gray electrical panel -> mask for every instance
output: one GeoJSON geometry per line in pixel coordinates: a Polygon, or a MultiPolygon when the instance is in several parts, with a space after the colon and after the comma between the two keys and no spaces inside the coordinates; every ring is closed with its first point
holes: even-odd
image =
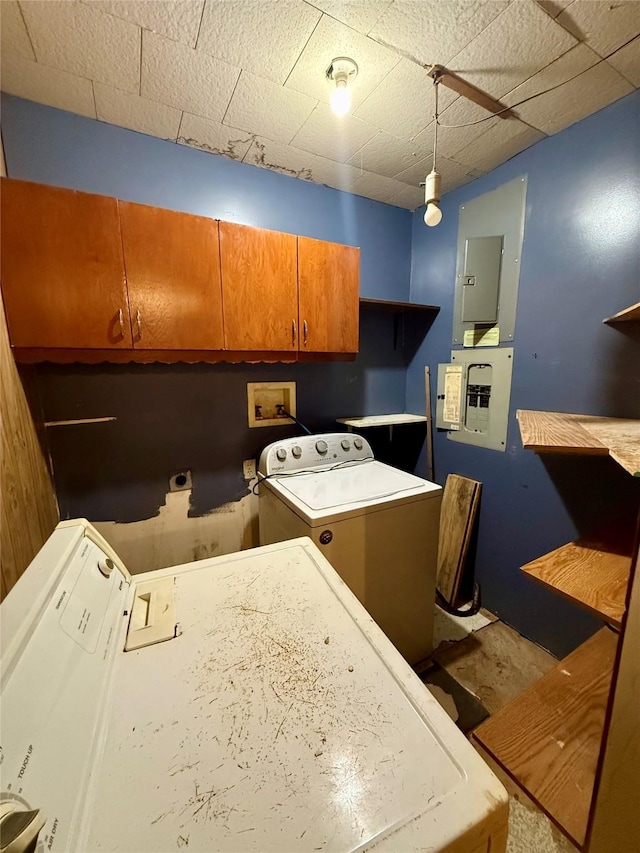
{"type": "Polygon", "coordinates": [[[438,365],[438,379],[436,409],[436,428],[448,430],[448,437],[452,440],[501,451],[506,449],[513,357],[513,348],[498,348],[489,350],[456,350],[451,353],[451,363],[438,365]]]}
{"type": "Polygon", "coordinates": [[[463,346],[498,346],[500,342],[511,342],[514,336],[519,276],[524,231],[527,179],[523,176],[510,181],[494,190],[479,196],[461,205],[459,215],[452,343],[463,346]]]}
{"type": "Polygon", "coordinates": [[[463,279],[462,322],[489,324],[497,323],[498,318],[498,300],[503,237],[501,236],[471,238],[466,240],[463,279]]]}

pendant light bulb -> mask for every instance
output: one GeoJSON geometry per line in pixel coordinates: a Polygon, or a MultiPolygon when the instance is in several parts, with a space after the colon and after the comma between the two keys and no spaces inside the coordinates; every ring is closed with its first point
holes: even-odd
{"type": "Polygon", "coordinates": [[[336,85],[330,96],[330,104],[333,111],[337,116],[342,116],[348,113],[351,107],[351,94],[348,88],[346,74],[336,75],[336,85]]]}
{"type": "Polygon", "coordinates": [[[339,116],[345,116],[351,109],[351,83],[358,75],[358,67],[354,60],[347,57],[336,57],[326,71],[326,78],[332,82],[332,86],[329,100],[332,111],[339,116]]]}
{"type": "Polygon", "coordinates": [[[426,210],[424,216],[424,221],[426,225],[432,227],[438,225],[442,219],[442,212],[439,205],[441,196],[441,176],[437,171],[433,170],[426,178],[425,183],[425,198],[426,210]]]}

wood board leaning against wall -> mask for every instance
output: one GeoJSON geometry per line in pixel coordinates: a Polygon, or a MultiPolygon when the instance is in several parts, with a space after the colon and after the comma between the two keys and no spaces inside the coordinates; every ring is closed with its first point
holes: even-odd
{"type": "Polygon", "coordinates": [[[54,490],[45,457],[40,444],[21,378],[10,349],[4,311],[0,302],[0,408],[2,427],[0,572],[0,600],[5,597],[53,530],[59,519],[58,509],[54,490]]]}

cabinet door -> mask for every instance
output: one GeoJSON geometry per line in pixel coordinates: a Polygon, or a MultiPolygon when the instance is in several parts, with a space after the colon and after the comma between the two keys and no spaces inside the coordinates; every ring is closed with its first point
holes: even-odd
{"type": "Polygon", "coordinates": [[[225,347],[229,350],[248,351],[296,351],[298,347],[297,331],[298,315],[298,294],[296,248],[296,237],[292,235],[228,223],[220,221],[220,242],[224,316],[225,347]]]}
{"type": "Polygon", "coordinates": [[[132,344],[122,250],[116,199],[3,178],[1,204],[2,226],[2,285],[11,343],[16,347],[95,348],[130,348],[132,344]]]}
{"type": "Polygon", "coordinates": [[[132,322],[133,341],[135,349],[199,350],[222,350],[223,342],[218,224],[215,220],[164,209],[124,202],[119,202],[126,275],[132,322]]]}
{"type": "Polygon", "coordinates": [[[314,352],[352,353],[358,352],[359,332],[359,249],[303,237],[298,237],[298,255],[300,318],[301,327],[300,350],[314,352]]]}

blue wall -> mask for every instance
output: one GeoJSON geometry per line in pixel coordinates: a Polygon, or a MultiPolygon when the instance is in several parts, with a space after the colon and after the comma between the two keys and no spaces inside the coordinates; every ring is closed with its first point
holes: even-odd
{"type": "MultiPolygon", "coordinates": [[[[355,362],[283,365],[159,365],[37,366],[39,387],[45,421],[112,416],[118,420],[102,425],[50,429],[48,435],[61,517],[85,516],[94,521],[132,521],[154,516],[164,501],[170,473],[189,466],[193,475],[192,514],[203,514],[248,493],[242,474],[242,459],[255,458],[267,443],[296,433],[297,427],[247,429],[246,388],[247,381],[296,380],[298,416],[314,430],[336,430],[336,417],[404,410],[407,353],[393,347],[392,319],[366,308],[361,314],[361,350],[355,362]]],[[[11,177],[94,192],[130,200],[361,247],[361,294],[368,297],[407,300],[409,293],[411,214],[407,211],[16,98],[2,96],[2,128],[8,173],[11,177]]]]}
{"type": "Polygon", "coordinates": [[[412,254],[411,300],[437,303],[443,307],[407,373],[407,402],[409,410],[418,410],[424,399],[423,366],[429,364],[435,376],[437,362],[450,361],[459,205],[520,175],[528,175],[527,206],[514,345],[515,350],[507,451],[500,453],[450,442],[443,431],[435,435],[436,477],[441,482],[453,471],[484,482],[476,564],[486,605],[525,634],[560,654],[575,646],[599,623],[522,576],[518,566],[585,533],[592,533],[620,520],[631,530],[640,485],[610,460],[537,455],[522,449],[515,413],[518,408],[564,411],[622,417],[640,417],[640,325],[603,326],[602,319],[640,300],[640,93],[635,93],[560,133],[541,142],[481,178],[444,196],[442,224],[430,230],[422,223],[422,210],[414,214],[412,254]]]}

